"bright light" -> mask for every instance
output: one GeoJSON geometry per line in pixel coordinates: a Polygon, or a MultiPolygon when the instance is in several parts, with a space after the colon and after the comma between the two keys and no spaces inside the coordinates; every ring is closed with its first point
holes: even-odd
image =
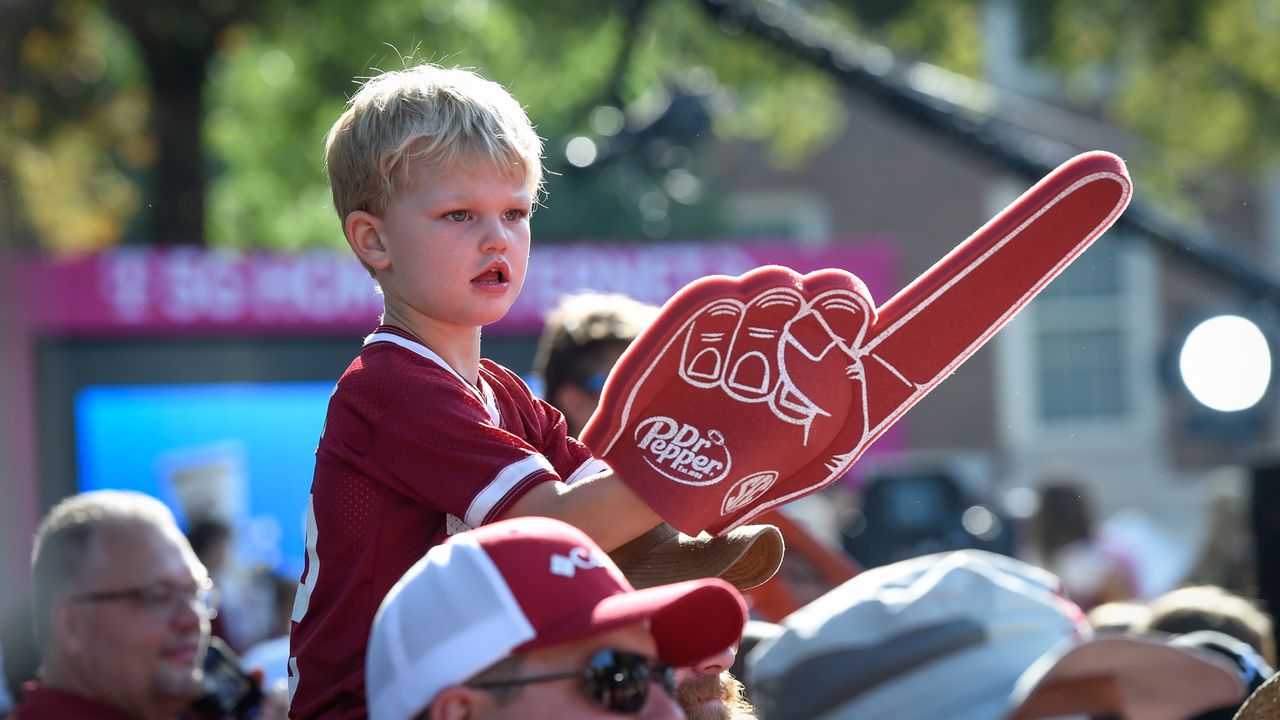
{"type": "Polygon", "coordinates": [[[595,143],[589,138],[581,136],[576,136],[567,143],[565,151],[566,159],[576,167],[586,167],[592,164],[598,158],[598,149],[595,143]]]}
{"type": "Polygon", "coordinates": [[[1180,353],[1179,366],[1183,382],[1198,401],[1215,410],[1226,412],[1244,410],[1256,404],[1266,392],[1271,373],[1270,352],[1265,339],[1258,327],[1244,317],[1225,315],[1205,320],[1189,334],[1180,353]]]}

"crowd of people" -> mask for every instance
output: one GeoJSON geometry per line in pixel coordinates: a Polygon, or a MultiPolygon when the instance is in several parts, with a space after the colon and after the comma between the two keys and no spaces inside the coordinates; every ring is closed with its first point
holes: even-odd
{"type": "Polygon", "coordinates": [[[332,393],[307,510],[305,567],[299,582],[276,583],[260,632],[237,635],[233,602],[220,620],[215,589],[228,535],[215,525],[185,535],[160,501],[134,492],[99,490],[64,499],[43,518],[34,541],[30,614],[39,663],[26,684],[6,683],[14,718],[371,718],[375,720],[618,717],[750,720],[950,718],[988,720],[1076,716],[1162,720],[1255,717],[1276,703],[1274,631],[1268,616],[1245,598],[1214,586],[1189,587],[1139,604],[1123,564],[1091,542],[1083,516],[1073,516],[1071,490],[1045,490],[1060,524],[1042,527],[1040,565],[982,549],[951,549],[859,570],[853,559],[828,557],[787,522],[742,525],[720,535],[682,533],[670,525],[575,437],[595,411],[614,364],[658,310],[615,296],[572,297],[551,319],[536,358],[547,401],[535,397],[516,374],[480,356],[480,328],[503,317],[518,294],[529,259],[529,220],[541,186],[541,142],[520,105],[501,87],[468,71],[426,65],[376,76],[361,87],[327,137],[326,164],[344,235],[384,296],[385,315],[332,393]],[[809,572],[802,600],[763,621],[767,587],[809,572]]]}

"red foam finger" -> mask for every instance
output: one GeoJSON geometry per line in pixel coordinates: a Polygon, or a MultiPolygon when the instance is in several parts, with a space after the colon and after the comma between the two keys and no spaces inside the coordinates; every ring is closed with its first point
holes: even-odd
{"type": "Polygon", "coordinates": [[[685,533],[728,531],[771,508],[823,488],[841,476],[875,438],[972,354],[1117,219],[1128,202],[1132,187],[1121,160],[1107,153],[1086,153],[1063,164],[877,311],[863,283],[845,270],[828,269],[804,276],[782,267],[761,268],[736,278],[713,276],[693,282],[669,301],[658,318],[623,355],[603,390],[600,407],[584,429],[581,439],[663,518],[685,533]]]}

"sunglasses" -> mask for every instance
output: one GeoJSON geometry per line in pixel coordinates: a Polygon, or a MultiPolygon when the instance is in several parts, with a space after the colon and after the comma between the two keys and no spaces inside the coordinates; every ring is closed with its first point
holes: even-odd
{"type": "Polygon", "coordinates": [[[592,657],[588,668],[576,671],[501,680],[467,683],[472,688],[497,688],[567,679],[579,679],[584,681],[582,687],[588,698],[599,708],[616,714],[637,714],[646,705],[653,682],[658,682],[672,698],[675,694],[675,670],[666,664],[642,655],[625,651],[605,649],[598,652],[592,657]]]}

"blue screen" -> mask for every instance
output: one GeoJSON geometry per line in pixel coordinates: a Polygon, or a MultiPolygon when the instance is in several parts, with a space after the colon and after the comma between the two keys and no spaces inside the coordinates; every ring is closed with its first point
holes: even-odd
{"type": "Polygon", "coordinates": [[[304,515],[314,467],[314,452],[324,423],[331,382],[127,386],[88,386],[77,392],[75,403],[77,466],[80,489],[133,489],[158,497],[172,509],[185,528],[197,515],[210,514],[230,522],[236,533],[235,552],[241,562],[264,565],[295,578],[302,569],[304,515]]]}

